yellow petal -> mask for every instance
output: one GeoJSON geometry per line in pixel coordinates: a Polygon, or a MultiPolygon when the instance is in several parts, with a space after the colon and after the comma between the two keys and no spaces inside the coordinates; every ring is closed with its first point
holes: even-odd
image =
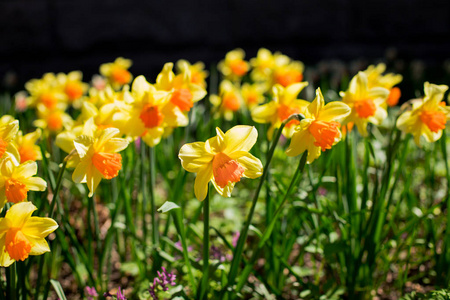
{"type": "Polygon", "coordinates": [[[199,201],[203,201],[205,199],[208,192],[208,183],[213,177],[212,164],[209,164],[199,171],[198,172],[195,181],[194,188],[194,192],[196,197],[199,201]]]}
{"type": "Polygon", "coordinates": [[[47,182],[41,178],[37,177],[32,177],[30,178],[22,179],[21,181],[24,183],[29,190],[38,191],[44,191],[47,187],[47,182]]]}
{"type": "Polygon", "coordinates": [[[11,223],[11,227],[13,227],[22,228],[31,215],[37,208],[30,202],[21,202],[13,205],[7,212],[5,218],[9,220],[11,223]]]}
{"type": "Polygon", "coordinates": [[[34,217],[30,217],[22,228],[22,232],[26,235],[37,239],[44,238],[54,231],[58,228],[58,225],[55,220],[51,219],[52,218],[34,217]]]}
{"type": "Polygon", "coordinates": [[[211,162],[214,156],[206,151],[204,142],[196,142],[183,145],[181,148],[178,156],[184,169],[189,172],[197,173],[201,169],[211,162]]]}
{"type": "Polygon", "coordinates": [[[251,112],[252,119],[257,123],[271,123],[275,121],[277,117],[277,110],[278,104],[272,101],[266,104],[253,108],[251,112]]]}
{"type": "Polygon", "coordinates": [[[309,144],[308,147],[307,163],[310,164],[321,155],[321,148],[316,146],[313,144],[309,144]]]}
{"type": "Polygon", "coordinates": [[[263,172],[263,167],[261,161],[257,158],[251,154],[245,151],[238,151],[233,153],[230,157],[231,158],[237,160],[238,163],[243,166],[245,170],[243,174],[244,176],[252,179],[257,178],[261,176],[263,172]]]}
{"type": "Polygon", "coordinates": [[[5,248],[5,243],[6,235],[5,235],[1,238],[0,239],[0,266],[4,267],[8,267],[9,266],[16,261],[9,256],[9,254],[5,248]]]}
{"type": "Polygon", "coordinates": [[[350,107],[346,104],[342,102],[338,101],[334,101],[334,102],[329,103],[320,111],[318,116],[317,119],[328,122],[343,118],[349,115],[351,111],[350,107]]]}
{"type": "Polygon", "coordinates": [[[80,158],[83,158],[86,154],[88,152],[89,148],[93,143],[94,139],[92,137],[83,135],[78,137],[74,140],[74,146],[80,158]]]}
{"type": "Polygon", "coordinates": [[[295,131],[293,135],[292,136],[291,142],[287,150],[286,151],[286,155],[291,156],[297,156],[307,150],[308,144],[314,142],[314,139],[308,131],[307,129],[300,129],[302,130],[295,131]]]}
{"type": "Polygon", "coordinates": [[[33,161],[27,161],[17,166],[14,172],[15,177],[19,177],[28,178],[36,174],[37,172],[37,163],[33,161]]]}
{"type": "Polygon", "coordinates": [[[358,74],[351,79],[349,86],[349,91],[352,95],[354,100],[364,99],[367,95],[368,91],[368,83],[367,76],[362,72],[358,72],[358,74]]]}
{"type": "Polygon", "coordinates": [[[103,130],[102,132],[95,143],[95,147],[96,149],[100,149],[103,148],[106,143],[114,137],[120,133],[119,129],[111,127],[103,130]]]}
{"type": "Polygon", "coordinates": [[[231,194],[235,185],[235,182],[230,182],[223,188],[222,188],[219,186],[217,184],[214,179],[211,181],[217,192],[224,197],[231,197],[231,194]]]}
{"type": "Polygon", "coordinates": [[[316,96],[312,103],[309,104],[308,109],[311,115],[317,118],[318,115],[321,109],[323,108],[324,104],[324,99],[320,89],[319,87],[316,91],[316,96]]]}
{"type": "Polygon", "coordinates": [[[72,175],[72,180],[76,183],[82,183],[86,182],[87,178],[87,173],[92,171],[89,170],[94,167],[89,159],[86,160],[80,161],[80,162],[76,167],[72,175]]]}
{"type": "Polygon", "coordinates": [[[239,125],[232,128],[225,133],[225,144],[226,146],[223,152],[227,154],[230,154],[236,151],[249,151],[253,146],[256,142],[258,134],[256,128],[252,126],[239,125]]]}
{"type": "Polygon", "coordinates": [[[120,138],[112,138],[104,144],[104,152],[111,153],[119,152],[127,148],[127,147],[129,143],[126,139],[120,138]]]}
{"type": "Polygon", "coordinates": [[[33,246],[31,249],[30,255],[40,255],[46,252],[50,252],[50,248],[49,248],[48,244],[45,239],[41,238],[37,239],[29,237],[27,237],[33,246]]]}
{"type": "Polygon", "coordinates": [[[103,177],[101,173],[94,167],[92,167],[91,172],[87,174],[86,179],[86,181],[89,191],[88,197],[92,197],[101,180],[103,177]]]}
{"type": "Polygon", "coordinates": [[[295,83],[288,86],[284,89],[284,97],[287,99],[293,99],[297,98],[297,95],[310,83],[306,82],[297,82],[299,83],[295,83]]]}

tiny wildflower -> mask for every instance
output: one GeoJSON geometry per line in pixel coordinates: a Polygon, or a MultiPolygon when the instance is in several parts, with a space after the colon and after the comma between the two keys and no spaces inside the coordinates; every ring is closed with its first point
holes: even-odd
{"type": "Polygon", "coordinates": [[[223,196],[230,197],[235,183],[240,181],[241,177],[246,177],[254,179],[262,175],[262,165],[259,159],[248,152],[256,142],[258,134],[256,128],[251,126],[238,125],[223,133],[218,127],[216,128],[217,136],[209,139],[205,142],[196,142],[183,145],[180,151],[179,155],[183,168],[189,172],[197,173],[194,188],[196,198],[201,201],[205,199],[208,189],[208,182],[211,181],[218,192],[223,196]]]}
{"type": "Polygon", "coordinates": [[[162,272],[158,271],[157,272],[158,276],[154,278],[153,285],[151,283],[150,287],[149,292],[153,300],[158,300],[159,298],[157,294],[158,294],[158,290],[167,291],[169,290],[169,286],[175,286],[176,284],[175,279],[176,281],[176,275],[172,273],[174,272],[169,273],[163,266],[162,268],[162,272]]]}

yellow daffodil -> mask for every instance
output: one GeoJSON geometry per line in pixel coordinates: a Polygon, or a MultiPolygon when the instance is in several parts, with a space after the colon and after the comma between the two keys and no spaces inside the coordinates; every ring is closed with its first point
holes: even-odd
{"type": "Polygon", "coordinates": [[[161,72],[157,77],[154,87],[158,90],[170,92],[170,100],[167,104],[166,110],[178,110],[186,114],[193,107],[194,103],[204,98],[206,94],[206,90],[200,85],[192,83],[190,70],[187,65],[182,66],[182,73],[177,75],[173,74],[173,63],[166,63],[161,72]]]}
{"type": "Polygon", "coordinates": [[[1,161],[0,172],[0,208],[1,210],[6,202],[11,202],[16,203],[24,201],[27,199],[27,193],[29,190],[38,191],[44,191],[47,186],[46,182],[41,178],[37,177],[33,177],[37,172],[37,163],[32,161],[27,161],[21,164],[16,164],[10,157],[1,161]]]}
{"type": "Polygon", "coordinates": [[[273,80],[274,84],[279,84],[286,87],[295,83],[300,83],[303,79],[303,74],[304,66],[302,62],[298,61],[293,61],[288,64],[275,67],[273,74],[273,80]]]}
{"type": "Polygon", "coordinates": [[[233,81],[238,80],[248,73],[249,69],[249,63],[244,60],[245,54],[244,50],[240,49],[236,49],[231,51],[226,54],[225,59],[219,62],[218,67],[220,71],[225,77],[225,78],[233,81]]]}
{"type": "Polygon", "coordinates": [[[13,142],[19,130],[19,122],[11,116],[7,115],[0,118],[0,159],[3,159],[9,153],[13,155],[14,157],[18,157],[18,151],[13,142]]]}
{"type": "Polygon", "coordinates": [[[347,104],[352,110],[350,114],[346,119],[344,123],[353,122],[362,136],[367,136],[367,127],[368,123],[379,125],[387,116],[387,110],[382,106],[389,94],[389,90],[382,87],[377,87],[369,88],[367,76],[364,72],[360,72],[355,76],[354,76],[350,82],[348,90],[340,93],[343,102],[347,104]]]}
{"type": "Polygon", "coordinates": [[[158,90],[152,85],[142,76],[139,76],[133,81],[131,93],[125,95],[126,99],[125,101],[130,104],[131,109],[129,113],[129,118],[124,127],[125,134],[133,139],[141,137],[144,142],[150,146],[153,147],[159,143],[164,133],[165,127],[171,127],[186,126],[188,123],[187,115],[183,114],[181,110],[172,106],[168,108],[167,106],[171,98],[170,92],[158,90]]]}
{"type": "Polygon", "coordinates": [[[240,181],[241,177],[256,178],[261,176],[263,168],[260,160],[249,153],[257,139],[257,131],[255,127],[249,126],[238,125],[224,133],[218,128],[216,128],[217,136],[209,139],[205,142],[196,142],[183,145],[180,151],[179,155],[183,168],[189,172],[197,173],[194,188],[196,198],[201,201],[205,200],[208,190],[208,182],[211,181],[218,193],[225,197],[230,197],[235,183],[240,181]]]}
{"type": "Polygon", "coordinates": [[[390,91],[389,95],[386,100],[386,104],[389,106],[395,106],[398,102],[401,95],[401,90],[397,87],[393,87],[398,84],[402,81],[403,77],[399,74],[390,73],[382,75],[386,69],[386,65],[382,63],[375,66],[371,65],[363,72],[367,75],[368,81],[368,85],[369,89],[376,87],[382,87],[387,89],[390,91]]]}
{"type": "Polygon", "coordinates": [[[41,136],[41,130],[37,129],[36,131],[23,135],[22,131],[19,131],[14,141],[14,145],[15,145],[20,155],[20,162],[23,163],[29,160],[31,161],[42,160],[42,154],[40,148],[36,143],[41,136]]]}
{"type": "Polygon", "coordinates": [[[47,236],[58,228],[57,224],[52,218],[34,217],[30,215],[37,209],[31,202],[24,202],[15,204],[7,211],[5,217],[0,219],[0,266],[7,267],[16,261],[23,261],[30,255],[40,255],[46,252],[50,252],[50,249],[45,239],[47,236]]]}
{"type": "Polygon", "coordinates": [[[130,83],[132,79],[132,74],[127,70],[132,66],[132,62],[130,59],[126,59],[119,57],[112,63],[105,63],[100,66],[100,74],[106,77],[111,84],[115,89],[118,89],[124,85],[130,83]]]}
{"type": "MultiPolygon", "coordinates": [[[[280,127],[282,122],[287,119],[290,115],[294,114],[303,113],[303,110],[311,103],[304,100],[298,100],[297,96],[308,84],[306,81],[301,83],[295,83],[285,88],[280,85],[275,85],[273,88],[273,100],[266,104],[253,108],[251,112],[252,118],[256,123],[270,123],[271,125],[267,133],[268,139],[272,138],[274,130],[280,127]]],[[[289,138],[291,137],[296,125],[298,125],[298,121],[292,120],[283,128],[283,135],[289,138]]]]}
{"type": "Polygon", "coordinates": [[[257,83],[252,84],[246,83],[244,83],[241,88],[241,94],[243,99],[246,104],[246,106],[250,109],[256,106],[264,101],[264,93],[266,92],[266,88],[265,85],[257,83]]]}
{"type": "Polygon", "coordinates": [[[262,48],[258,50],[256,57],[251,59],[250,62],[252,69],[251,76],[254,81],[269,81],[270,77],[275,66],[275,61],[276,59],[272,53],[268,49],[262,48]]]}
{"type": "Polygon", "coordinates": [[[75,139],[74,144],[77,153],[80,160],[73,173],[72,179],[77,183],[87,183],[89,191],[89,197],[91,197],[96,189],[102,178],[109,179],[113,178],[117,176],[122,167],[122,156],[118,152],[124,150],[128,145],[128,140],[114,137],[119,134],[119,130],[115,128],[107,128],[100,132],[97,138],[89,136],[81,135],[75,139]]]}
{"type": "Polygon", "coordinates": [[[65,94],[62,86],[58,84],[58,81],[54,73],[45,73],[41,79],[33,79],[27,82],[25,85],[26,90],[28,91],[30,95],[27,100],[29,107],[35,107],[39,105],[43,105],[48,109],[54,109],[58,107],[63,110],[65,110],[67,103],[67,97],[65,94]]]}
{"type": "Polygon", "coordinates": [[[234,84],[227,80],[223,80],[219,86],[219,95],[210,95],[210,101],[215,108],[215,115],[216,119],[221,114],[227,120],[232,120],[235,113],[241,108],[243,100],[240,92],[238,88],[234,84]]]}
{"type": "Polygon", "coordinates": [[[78,100],[88,91],[89,85],[82,82],[82,72],[78,71],[73,71],[67,74],[61,73],[57,74],[57,80],[68,100],[68,102],[73,103],[77,108],[80,105],[78,100]]]}
{"type": "Polygon", "coordinates": [[[436,85],[425,82],[424,87],[425,95],[423,99],[418,99],[412,100],[412,109],[401,114],[397,121],[397,127],[406,133],[411,133],[414,137],[415,143],[420,147],[420,137],[423,136],[427,142],[434,142],[440,138],[450,115],[450,107],[442,100],[445,93],[448,89],[448,85],[436,85]]]}
{"type": "Polygon", "coordinates": [[[349,115],[351,111],[350,107],[344,103],[337,101],[332,102],[325,105],[323,96],[319,88],[316,91],[316,98],[311,102],[303,113],[305,117],[296,128],[292,136],[291,143],[285,153],[289,156],[296,156],[307,150],[308,152],[307,163],[311,163],[320,156],[321,152],[329,149],[341,139],[340,124],[338,120],[342,119],[349,115]]]}
{"type": "Polygon", "coordinates": [[[184,60],[179,60],[176,64],[177,69],[179,73],[183,73],[186,72],[186,68],[190,73],[190,82],[197,85],[201,86],[202,88],[206,88],[206,78],[207,78],[209,74],[208,72],[204,70],[205,66],[203,62],[196,62],[195,64],[191,65],[188,61],[184,60]]]}
{"type": "Polygon", "coordinates": [[[71,117],[66,113],[62,110],[57,108],[52,109],[48,109],[48,108],[42,105],[38,105],[37,110],[38,119],[33,122],[33,125],[44,130],[44,131],[48,133],[55,134],[60,132],[73,126],[73,121],[71,117]]]}

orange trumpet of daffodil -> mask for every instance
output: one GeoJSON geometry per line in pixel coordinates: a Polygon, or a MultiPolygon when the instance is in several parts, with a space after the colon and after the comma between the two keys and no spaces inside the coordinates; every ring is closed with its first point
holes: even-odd
{"type": "Polygon", "coordinates": [[[89,197],[91,197],[102,179],[111,179],[117,176],[122,167],[122,157],[118,152],[124,150],[128,145],[128,140],[114,137],[119,134],[119,130],[115,128],[106,128],[95,138],[90,136],[82,135],[78,137],[74,140],[74,145],[80,160],[73,173],[72,178],[76,183],[87,183],[89,191],[89,197]]]}
{"type": "Polygon", "coordinates": [[[331,148],[335,144],[340,141],[342,135],[339,129],[340,125],[339,120],[344,118],[350,114],[351,110],[349,106],[339,101],[332,102],[325,105],[323,96],[319,87],[316,91],[316,98],[307,107],[303,113],[305,117],[296,128],[292,136],[291,143],[285,153],[289,156],[296,156],[308,150],[307,163],[311,163],[320,156],[321,152],[331,148]]]}
{"type": "Polygon", "coordinates": [[[16,261],[23,261],[30,255],[40,255],[46,252],[51,252],[45,238],[47,236],[58,228],[57,223],[52,218],[34,217],[30,216],[37,209],[31,202],[21,202],[13,205],[6,213],[5,217],[0,219],[0,266],[7,267],[16,261]]]}
{"type": "Polygon", "coordinates": [[[205,200],[208,190],[208,182],[212,182],[218,193],[225,197],[230,197],[235,183],[240,181],[241,177],[246,177],[254,179],[262,175],[263,168],[260,160],[248,152],[257,140],[257,131],[255,127],[250,126],[238,125],[224,133],[218,128],[216,128],[217,136],[209,139],[205,142],[196,142],[183,145],[180,151],[179,155],[183,168],[189,172],[197,173],[194,188],[196,198],[201,201],[205,200]]]}
{"type": "Polygon", "coordinates": [[[398,119],[396,124],[399,129],[406,133],[411,133],[414,137],[415,143],[420,147],[420,137],[424,136],[427,142],[436,142],[442,135],[443,129],[445,129],[447,121],[450,116],[450,107],[443,101],[444,93],[448,90],[448,85],[436,85],[425,82],[424,87],[425,95],[423,99],[418,99],[412,100],[412,110],[404,112],[398,119]]]}

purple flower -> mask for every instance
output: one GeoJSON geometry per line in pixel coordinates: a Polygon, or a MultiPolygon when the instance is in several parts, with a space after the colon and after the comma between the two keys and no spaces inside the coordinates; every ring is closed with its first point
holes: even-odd
{"type": "Polygon", "coordinates": [[[95,288],[96,287],[92,287],[86,286],[85,288],[85,292],[87,296],[87,299],[90,300],[94,300],[94,297],[98,297],[98,294],[95,288]]]}
{"type": "Polygon", "coordinates": [[[154,278],[153,282],[153,286],[151,283],[150,286],[149,292],[153,300],[157,300],[159,299],[157,295],[158,290],[158,286],[164,291],[168,291],[169,289],[169,285],[173,286],[176,285],[176,275],[172,273],[174,272],[168,273],[167,271],[163,266],[162,268],[162,272],[157,271],[158,276],[154,278]]]}
{"type": "Polygon", "coordinates": [[[118,291],[116,296],[117,298],[117,300],[127,300],[125,296],[125,295],[124,291],[123,294],[120,287],[119,286],[118,291]]]}

